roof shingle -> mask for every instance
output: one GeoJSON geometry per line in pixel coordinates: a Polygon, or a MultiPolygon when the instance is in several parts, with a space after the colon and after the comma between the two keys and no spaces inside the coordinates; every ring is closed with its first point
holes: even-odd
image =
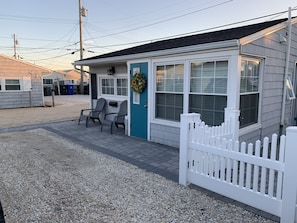
{"type": "Polygon", "coordinates": [[[223,41],[238,39],[245,37],[258,32],[265,29],[285,21],[288,19],[283,19],[271,21],[255,24],[239,27],[223,30],[216,31],[212,32],[199,34],[182,37],[158,41],[121,50],[105,54],[100,55],[82,60],[83,61],[121,56],[129,55],[134,54],[151,52],[176,48],[196,45],[209,43],[223,41]]]}

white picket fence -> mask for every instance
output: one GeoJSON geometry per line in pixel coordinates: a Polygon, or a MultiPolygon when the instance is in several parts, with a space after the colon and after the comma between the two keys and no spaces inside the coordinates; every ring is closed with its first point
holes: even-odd
{"type": "Polygon", "coordinates": [[[246,204],[280,217],[281,222],[292,223],[295,221],[297,188],[297,144],[295,147],[297,136],[297,127],[288,127],[286,136],[281,136],[279,142],[276,134],[273,135],[271,141],[267,138],[254,144],[240,143],[232,138],[231,125],[224,122],[221,126],[209,127],[202,122],[199,114],[182,114],[181,119],[180,152],[179,179],[180,184],[187,185],[191,183],[246,204]]]}

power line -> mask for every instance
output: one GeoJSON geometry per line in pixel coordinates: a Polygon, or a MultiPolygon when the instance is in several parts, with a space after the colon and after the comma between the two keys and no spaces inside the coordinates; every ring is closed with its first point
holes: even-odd
{"type": "MultiPolygon", "coordinates": [[[[196,34],[203,32],[215,30],[232,26],[257,20],[265,18],[272,16],[278,16],[288,12],[287,11],[283,11],[281,12],[275,13],[264,16],[254,18],[240,21],[223,25],[209,28],[197,30],[192,32],[188,32],[186,33],[168,36],[160,38],[146,40],[133,42],[125,43],[121,44],[117,44],[102,46],[95,46],[89,48],[104,47],[113,47],[129,45],[133,45],[145,43],[153,42],[171,38],[179,37],[196,34]]],[[[297,10],[297,9],[293,9],[292,11],[295,10],[297,10]]]]}
{"type": "Polygon", "coordinates": [[[102,38],[111,36],[116,35],[133,31],[141,29],[152,26],[166,22],[173,20],[190,15],[196,13],[207,10],[211,8],[213,8],[227,3],[232,1],[234,0],[228,0],[221,3],[219,3],[215,5],[210,6],[202,9],[196,10],[195,11],[184,14],[177,16],[166,19],[156,22],[152,23],[142,26],[137,27],[122,31],[117,32],[102,36],[93,38],[94,39],[102,38]]]}
{"type": "Polygon", "coordinates": [[[67,24],[71,24],[76,23],[76,20],[72,19],[66,19],[58,18],[60,19],[55,18],[51,18],[37,17],[21,16],[13,15],[8,15],[2,14],[1,16],[0,14],[0,19],[5,20],[23,21],[32,22],[50,23],[57,23],[62,24],[60,23],[67,24]]]}

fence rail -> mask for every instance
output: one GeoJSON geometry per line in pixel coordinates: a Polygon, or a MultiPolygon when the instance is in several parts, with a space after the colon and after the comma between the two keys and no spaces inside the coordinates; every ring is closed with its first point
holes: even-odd
{"type": "Polygon", "coordinates": [[[282,222],[294,222],[295,217],[297,184],[292,169],[297,167],[295,160],[297,157],[292,139],[292,137],[297,137],[297,131],[296,127],[290,127],[287,131],[287,136],[281,136],[279,143],[277,134],[273,135],[271,141],[267,137],[262,141],[257,141],[255,145],[251,144],[241,143],[233,139],[231,129],[229,123],[224,123],[220,126],[216,127],[207,127],[201,120],[199,114],[184,114],[181,118],[180,167],[179,182],[184,185],[192,183],[236,200],[280,217],[282,222]],[[289,204],[291,208],[287,208],[289,204]]]}

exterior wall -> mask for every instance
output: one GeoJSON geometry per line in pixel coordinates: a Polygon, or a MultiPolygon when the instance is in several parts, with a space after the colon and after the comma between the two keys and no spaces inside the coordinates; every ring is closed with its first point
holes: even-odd
{"type": "Polygon", "coordinates": [[[43,96],[42,91],[43,93],[41,77],[32,79],[31,80],[31,84],[32,90],[30,91],[11,91],[0,92],[0,99],[1,103],[0,104],[0,108],[11,108],[32,107],[39,107],[44,105],[43,102],[43,96]]]}
{"type": "Polygon", "coordinates": [[[154,142],[170,146],[178,148],[179,147],[180,135],[180,129],[179,127],[175,127],[167,126],[159,124],[152,123],[150,128],[151,134],[150,132],[151,139],[149,139],[153,142],[154,142]]]}
{"type": "Polygon", "coordinates": [[[258,130],[250,132],[247,134],[245,134],[239,137],[239,141],[242,142],[246,142],[255,144],[254,143],[258,140],[259,140],[261,133],[261,129],[258,129],[258,130]]]}
{"type": "Polygon", "coordinates": [[[49,70],[27,63],[4,56],[0,56],[0,79],[4,80],[5,79],[13,78],[21,80],[21,90],[13,91],[6,91],[2,88],[0,92],[0,108],[8,108],[33,107],[43,106],[43,88],[42,75],[50,72],[49,70]]]}
{"type": "MultiPolygon", "coordinates": [[[[119,76],[123,77],[124,76],[128,78],[127,66],[125,62],[124,64],[111,65],[95,66],[90,67],[90,73],[91,73],[97,76],[93,79],[97,82],[97,89],[96,87],[97,93],[97,98],[92,98],[93,107],[96,106],[96,100],[102,97],[106,99],[106,105],[104,109],[104,112],[102,113],[100,118],[104,118],[104,114],[107,113],[116,113],[119,111],[119,107],[120,103],[124,100],[128,100],[128,96],[116,96],[102,95],[101,92],[100,78],[104,77],[108,77],[107,72],[107,70],[112,66],[116,67],[115,68],[115,74],[111,76],[115,77],[119,76]],[[118,103],[117,107],[110,106],[108,102],[118,102],[118,103]]],[[[107,117],[111,119],[114,117],[111,115],[107,117]]]]}
{"type": "Polygon", "coordinates": [[[99,75],[107,75],[107,70],[111,68],[109,67],[115,67],[115,74],[113,75],[124,74],[128,74],[127,67],[126,63],[122,63],[122,64],[111,65],[95,66],[90,67],[90,73],[95,73],[99,75]]]}
{"type": "MultiPolygon", "coordinates": [[[[280,35],[286,37],[287,29],[283,29],[275,33],[266,36],[242,47],[242,55],[252,55],[263,58],[264,65],[263,69],[261,98],[260,111],[260,122],[261,124],[260,129],[247,132],[247,131],[239,137],[245,141],[254,143],[255,140],[262,139],[267,136],[270,137],[275,133],[279,134],[282,129],[281,126],[282,103],[283,99],[283,91],[285,74],[287,43],[285,42],[280,43],[280,35]]],[[[289,74],[293,74],[296,59],[297,61],[297,31],[296,26],[293,28],[292,43],[292,47],[289,66],[289,74]]],[[[295,121],[291,119],[292,101],[288,100],[286,101],[285,116],[285,125],[283,129],[285,129],[286,125],[290,125],[295,121]]]]}
{"type": "MultiPolygon", "coordinates": [[[[295,115],[297,115],[297,109],[294,108],[292,101],[287,99],[285,109],[285,123],[281,128],[282,105],[286,62],[287,42],[281,42],[280,35],[287,38],[287,29],[283,29],[277,32],[267,35],[262,38],[241,46],[240,54],[247,57],[263,59],[262,64],[262,70],[260,91],[259,122],[256,127],[252,126],[247,127],[240,131],[240,140],[253,143],[257,140],[260,140],[267,136],[269,137],[274,133],[279,134],[281,130],[286,128],[286,126],[295,123],[294,116],[291,116],[292,110],[295,110],[295,115]]],[[[175,147],[179,147],[179,135],[180,133],[179,126],[167,125],[161,121],[153,120],[155,95],[152,88],[150,88],[149,100],[150,118],[149,122],[150,128],[150,140],[154,142],[164,144],[175,147]]],[[[238,74],[240,71],[240,59],[236,48],[236,55],[234,52],[230,54],[226,52],[211,52],[206,56],[208,53],[204,51],[199,54],[178,55],[159,58],[150,58],[152,62],[151,67],[152,69],[155,62],[185,61],[197,58],[216,58],[220,56],[230,58],[230,68],[232,72],[231,76],[237,78],[236,80],[239,85],[238,74]]],[[[107,71],[111,66],[115,66],[115,75],[129,74],[126,63],[116,65],[96,66],[91,66],[91,73],[97,73],[98,91],[98,98],[103,97],[100,93],[100,77],[107,76],[107,71]]],[[[297,58],[297,24],[292,27],[292,45],[289,67],[289,75],[293,75],[297,58]]],[[[229,90],[228,95],[228,106],[233,107],[238,107],[239,105],[235,103],[231,106],[230,100],[238,102],[238,99],[232,95],[229,90]]],[[[112,100],[121,101],[118,97],[106,97],[107,101],[112,100]]],[[[151,73],[150,72],[149,83],[155,83],[151,73]]],[[[184,106],[184,113],[187,113],[187,102],[184,106]]],[[[113,112],[111,108],[107,107],[107,112],[113,112]]],[[[188,77],[185,77],[185,83],[189,83],[188,77]]],[[[229,81],[228,89],[234,82],[229,81]]],[[[233,92],[240,92],[233,88],[233,92]]],[[[186,88],[183,92],[187,92],[186,88]]]]}

